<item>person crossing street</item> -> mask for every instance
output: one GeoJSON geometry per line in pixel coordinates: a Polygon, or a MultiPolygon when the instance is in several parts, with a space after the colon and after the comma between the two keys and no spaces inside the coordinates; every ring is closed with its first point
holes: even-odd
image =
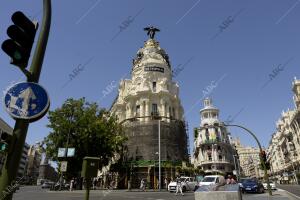
{"type": "Polygon", "coordinates": [[[177,176],[176,181],[176,191],[175,195],[177,195],[180,190],[181,195],[184,196],[183,192],[182,191],[182,185],[181,180],[179,176],[177,176]]]}

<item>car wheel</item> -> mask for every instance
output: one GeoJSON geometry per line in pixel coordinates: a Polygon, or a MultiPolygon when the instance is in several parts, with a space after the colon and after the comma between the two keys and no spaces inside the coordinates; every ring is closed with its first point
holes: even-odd
{"type": "Polygon", "coordinates": [[[186,187],[184,185],[182,188],[182,192],[186,192],[186,187]]]}
{"type": "Polygon", "coordinates": [[[198,188],[197,184],[194,188],[194,193],[198,188]]]}
{"type": "Polygon", "coordinates": [[[259,187],[259,192],[260,194],[263,193],[264,189],[261,187],[260,189],[259,187]]]}

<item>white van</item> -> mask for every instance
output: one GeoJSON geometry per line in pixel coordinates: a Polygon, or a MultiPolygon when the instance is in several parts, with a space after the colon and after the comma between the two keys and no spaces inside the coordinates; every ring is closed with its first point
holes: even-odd
{"type": "Polygon", "coordinates": [[[200,183],[199,181],[199,186],[203,186],[214,185],[221,183],[224,183],[225,182],[225,178],[223,176],[219,175],[208,175],[210,176],[205,176],[203,180],[200,183]]]}

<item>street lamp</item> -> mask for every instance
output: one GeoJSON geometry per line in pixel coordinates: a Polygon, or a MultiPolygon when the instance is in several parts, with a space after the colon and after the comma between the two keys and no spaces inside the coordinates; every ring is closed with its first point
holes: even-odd
{"type": "MultiPolygon", "coordinates": [[[[69,127],[69,128],[67,136],[67,142],[65,147],[64,158],[66,161],[67,159],[67,155],[69,143],[70,136],[71,130],[71,125],[73,124],[71,124],[74,112],[74,110],[72,107],[71,110],[72,108],[71,113],[68,117],[69,127]]],[[[61,172],[60,183],[60,190],[62,190],[63,174],[63,172],[61,172]]],[[[72,106],[71,102],[68,101],[64,104],[67,105],[72,106]]]]}
{"type": "MultiPolygon", "coordinates": [[[[156,172],[155,174],[156,170],[156,166],[155,163],[156,165],[155,161],[155,157],[154,159],[154,177],[153,181],[154,179],[153,184],[154,184],[153,188],[156,188],[155,180],[156,178],[156,172]]],[[[154,154],[159,156],[159,152],[157,152],[154,154]]]]}
{"type": "Polygon", "coordinates": [[[159,147],[159,153],[158,151],[159,157],[159,191],[161,191],[161,121],[160,121],[161,119],[162,118],[158,119],[158,141],[159,139],[158,143],[159,147]]]}

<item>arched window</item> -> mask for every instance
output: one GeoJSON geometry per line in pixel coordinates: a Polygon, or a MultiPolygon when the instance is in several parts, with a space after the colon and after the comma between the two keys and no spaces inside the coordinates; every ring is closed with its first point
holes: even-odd
{"type": "Polygon", "coordinates": [[[205,130],[206,141],[207,140],[209,140],[209,132],[207,127],[205,130]]]}
{"type": "Polygon", "coordinates": [[[213,128],[215,129],[216,139],[218,141],[220,141],[220,136],[219,131],[217,127],[213,128]]]}

